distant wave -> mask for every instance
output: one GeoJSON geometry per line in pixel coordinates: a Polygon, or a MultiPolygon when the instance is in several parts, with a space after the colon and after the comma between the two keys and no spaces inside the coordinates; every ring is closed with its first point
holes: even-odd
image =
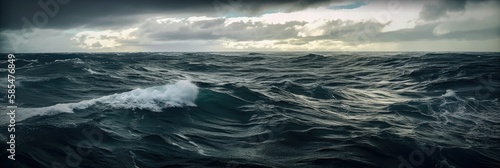
{"type": "Polygon", "coordinates": [[[53,62],[72,62],[78,64],[83,64],[84,62],[79,58],[73,58],[71,59],[63,59],[60,60],[58,59],[53,62]]]}
{"type": "Polygon", "coordinates": [[[73,110],[78,109],[85,109],[97,104],[106,106],[112,108],[149,110],[156,112],[161,112],[163,108],[190,106],[195,106],[194,102],[198,94],[198,87],[194,84],[187,80],[182,80],[173,84],[169,84],[161,86],[156,86],[142,89],[140,88],[127,92],[105,96],[99,98],[81,101],[76,103],[64,103],[46,107],[36,108],[20,108],[16,119],[19,121],[36,116],[53,115],[61,113],[73,113],[73,110]]]}
{"type": "Polygon", "coordinates": [[[248,55],[265,55],[261,53],[251,52],[252,53],[248,53],[248,55]]]}
{"type": "Polygon", "coordinates": [[[327,58],[326,56],[318,54],[311,54],[313,53],[302,56],[294,57],[291,58],[291,62],[295,63],[302,62],[307,62],[317,60],[322,60],[327,58]]]}

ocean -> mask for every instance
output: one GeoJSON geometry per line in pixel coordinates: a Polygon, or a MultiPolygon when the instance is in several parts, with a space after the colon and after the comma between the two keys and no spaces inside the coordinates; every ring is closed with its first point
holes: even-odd
{"type": "Polygon", "coordinates": [[[7,109],[7,53],[0,60],[0,71],[2,91],[0,123],[0,163],[1,167],[41,168],[64,167],[150,168],[171,167],[222,167],[233,168],[256,167],[299,167],[303,168],[326,167],[404,167],[408,168],[419,167],[500,167],[500,53],[482,52],[461,53],[457,52],[336,52],[269,52],[255,53],[237,52],[209,53],[36,53],[16,54],[16,135],[15,161],[8,159],[8,146],[5,142],[9,141],[7,109]]]}

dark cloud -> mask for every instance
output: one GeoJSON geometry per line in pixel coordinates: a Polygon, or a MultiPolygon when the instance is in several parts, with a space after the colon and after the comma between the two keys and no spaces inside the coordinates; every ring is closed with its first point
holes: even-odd
{"type": "Polygon", "coordinates": [[[424,7],[420,13],[420,18],[424,20],[429,21],[435,20],[440,18],[446,16],[448,12],[458,12],[465,11],[465,6],[469,3],[477,3],[482,2],[487,0],[435,0],[437,1],[431,0],[427,0],[429,1],[425,1],[424,7]]]}
{"type": "Polygon", "coordinates": [[[208,16],[212,16],[238,12],[243,12],[247,15],[258,14],[263,11],[271,10],[292,11],[303,9],[309,7],[313,7],[340,0],[316,0],[312,1],[302,0],[184,0],[178,1],[156,0],[95,0],[19,0],[13,1],[9,0],[0,2],[1,15],[0,19],[1,23],[0,30],[11,29],[19,29],[26,25],[26,20],[37,27],[62,29],[76,27],[108,27],[125,25],[129,25],[141,19],[141,15],[154,14],[183,15],[189,15],[200,14],[208,16]],[[27,18],[24,22],[22,18],[27,18]],[[40,3],[47,5],[38,5],[40,3]],[[44,6],[48,6],[44,10],[44,6]]]}
{"type": "MultiPolygon", "coordinates": [[[[65,50],[92,49],[108,49],[112,51],[113,46],[110,47],[110,41],[124,48],[151,48],[161,50],[163,46],[173,47],[192,46],[217,48],[220,42],[230,42],[236,44],[254,43],[268,45],[269,41],[276,45],[297,46],[334,45],[338,42],[350,46],[387,42],[433,41],[442,40],[479,40],[498,39],[500,35],[500,23],[489,13],[498,14],[490,11],[500,8],[498,1],[492,0],[481,5],[482,0],[459,0],[419,1],[417,7],[424,5],[422,11],[412,10],[416,17],[418,13],[421,20],[413,17],[408,23],[415,21],[416,27],[397,29],[389,32],[381,31],[387,26],[391,26],[391,22],[380,22],[376,19],[340,19],[333,16],[318,20],[295,18],[283,18],[283,22],[275,22],[281,18],[264,19],[251,16],[260,16],[265,13],[288,12],[321,6],[342,0],[318,0],[314,1],[298,0],[186,0],[179,1],[153,0],[26,0],[17,1],[1,1],[0,44],[3,49],[6,45],[22,49],[26,48],[35,51],[48,43],[46,39],[50,38],[50,46],[59,46],[65,50]],[[445,18],[450,12],[463,12],[470,7],[471,13],[461,18],[445,18]],[[24,24],[22,18],[40,28],[29,32],[22,28],[24,24]],[[59,6],[55,9],[53,4],[49,5],[49,13],[37,2],[47,4],[56,2],[59,6]],[[128,29],[136,29],[126,37],[122,37],[121,32],[128,29]],[[481,16],[482,5],[493,5],[486,8],[485,16],[481,16]],[[47,24],[41,24],[45,16],[47,16],[47,24]],[[479,12],[479,17],[470,16],[479,12]],[[49,32],[57,32],[62,33],[53,35],[49,32]],[[111,33],[101,35],[102,31],[111,33]],[[34,17],[42,20],[34,21],[34,17]],[[59,11],[53,14],[50,11],[59,11]]],[[[380,7],[374,2],[370,8],[384,10],[391,7],[381,3],[380,7]]],[[[409,8],[418,3],[405,3],[409,8]]],[[[270,15],[271,17],[296,15],[270,15]]],[[[358,12],[371,14],[366,11],[358,12]]]]}

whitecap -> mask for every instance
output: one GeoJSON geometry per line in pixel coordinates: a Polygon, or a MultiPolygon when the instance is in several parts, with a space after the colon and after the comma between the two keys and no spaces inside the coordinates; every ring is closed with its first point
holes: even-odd
{"type": "Polygon", "coordinates": [[[60,60],[58,59],[53,62],[72,62],[76,64],[84,64],[84,62],[79,58],[73,58],[71,59],[64,59],[60,60]]]}
{"type": "MultiPolygon", "coordinates": [[[[169,84],[161,86],[156,86],[142,89],[140,88],[127,92],[110,95],[88,100],[84,100],[76,103],[62,103],[51,106],[38,108],[19,108],[16,117],[16,121],[21,121],[31,117],[38,116],[53,115],[61,113],[74,113],[74,110],[79,110],[88,108],[92,106],[106,106],[106,108],[128,109],[137,110],[135,109],[148,110],[155,112],[162,112],[163,109],[173,107],[196,106],[194,102],[198,93],[198,87],[194,84],[187,80],[182,80],[173,84],[169,84]]],[[[5,123],[7,121],[0,121],[1,123],[5,123]]]]}
{"type": "Polygon", "coordinates": [[[95,71],[89,68],[85,68],[85,70],[91,74],[95,75],[96,74],[102,74],[100,73],[95,71]]]}
{"type": "Polygon", "coordinates": [[[456,97],[456,93],[452,90],[449,89],[445,91],[447,92],[441,96],[443,97],[456,97]]]}

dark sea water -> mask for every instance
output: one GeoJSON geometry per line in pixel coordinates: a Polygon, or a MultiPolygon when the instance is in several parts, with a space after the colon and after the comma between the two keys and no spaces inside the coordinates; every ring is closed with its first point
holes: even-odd
{"type": "MultiPolygon", "coordinates": [[[[16,117],[16,162],[8,159],[7,144],[8,139],[6,110],[7,96],[3,94],[1,101],[0,140],[1,167],[53,167],[141,168],[178,167],[228,167],[232,168],[255,167],[381,167],[500,167],[500,53],[395,53],[369,52],[305,53],[277,52],[273,53],[118,53],[16,54],[16,94],[18,109],[16,117]]],[[[1,84],[3,93],[7,90],[7,54],[0,61],[1,84]]]]}

